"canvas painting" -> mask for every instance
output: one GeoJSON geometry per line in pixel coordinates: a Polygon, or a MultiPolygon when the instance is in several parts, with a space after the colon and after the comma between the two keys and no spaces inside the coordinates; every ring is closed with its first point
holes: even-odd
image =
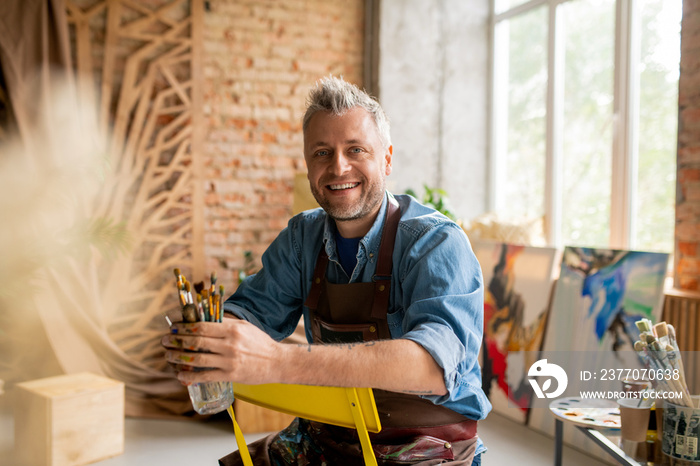
{"type": "Polygon", "coordinates": [[[484,335],[481,354],[482,386],[495,411],[519,422],[526,423],[532,391],[526,377],[528,368],[535,360],[529,361],[541,348],[547,321],[547,310],[551,293],[557,250],[552,248],[529,247],[498,242],[474,241],[473,247],[482,269],[484,281],[484,335]]]}
{"type": "MultiPolygon", "coordinates": [[[[594,371],[609,368],[644,368],[642,362],[633,350],[634,343],[640,334],[634,322],[646,317],[655,323],[660,320],[662,309],[664,281],[669,257],[666,253],[575,247],[566,247],[563,252],[559,277],[555,287],[543,349],[542,357],[556,358],[568,373],[567,393],[578,395],[580,390],[597,390],[603,387],[619,390],[622,386],[620,380],[582,379],[580,375],[582,369],[594,371]]],[[[529,426],[552,435],[554,428],[554,422],[547,408],[530,410],[529,426]]],[[[573,430],[566,430],[565,442],[579,444],[580,437],[575,439],[573,430]]]]}

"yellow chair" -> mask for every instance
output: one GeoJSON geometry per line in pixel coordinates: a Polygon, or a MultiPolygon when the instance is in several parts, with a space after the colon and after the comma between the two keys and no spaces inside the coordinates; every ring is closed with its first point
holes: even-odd
{"type": "MultiPolygon", "coordinates": [[[[373,394],[371,388],[350,388],[311,386],[290,384],[276,384],[248,385],[233,383],[235,398],[270,409],[311,420],[344,427],[357,429],[366,465],[378,465],[370,441],[369,432],[380,432],[381,426],[373,394]]],[[[246,466],[253,466],[249,451],[241,430],[235,418],[233,408],[229,406],[228,411],[233,423],[235,436],[243,462],[246,466]]]]}

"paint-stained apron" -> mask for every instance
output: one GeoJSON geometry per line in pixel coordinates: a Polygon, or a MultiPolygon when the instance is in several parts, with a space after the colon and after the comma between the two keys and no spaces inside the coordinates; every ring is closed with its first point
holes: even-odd
{"type": "MultiPolygon", "coordinates": [[[[425,466],[446,463],[471,466],[477,443],[476,422],[446,408],[414,395],[404,394],[375,389],[374,394],[382,427],[381,432],[369,435],[379,465],[394,465],[413,464],[425,466]]],[[[328,260],[325,248],[321,248],[314,271],[312,287],[305,304],[310,310],[311,331],[314,343],[357,343],[391,338],[387,319],[391,282],[393,246],[400,217],[399,206],[391,199],[387,206],[386,218],[373,281],[368,283],[334,284],[327,281],[325,277],[328,260]]],[[[290,426],[280,432],[250,445],[249,449],[255,465],[343,465],[365,464],[356,430],[296,418],[290,426]]],[[[242,465],[239,454],[235,452],[219,460],[222,466],[242,465]]]]}

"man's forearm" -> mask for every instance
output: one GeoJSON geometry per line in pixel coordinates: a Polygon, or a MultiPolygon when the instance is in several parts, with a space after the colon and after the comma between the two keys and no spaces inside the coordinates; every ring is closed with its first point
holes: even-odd
{"type": "Polygon", "coordinates": [[[399,392],[423,395],[443,395],[447,393],[442,369],[422,346],[410,340],[403,339],[346,344],[316,345],[281,345],[279,363],[280,382],[312,385],[369,387],[399,392]]]}
{"type": "Polygon", "coordinates": [[[292,383],[312,385],[354,387],[367,387],[399,392],[427,395],[443,395],[447,393],[442,369],[422,346],[408,339],[399,339],[336,345],[330,344],[296,345],[276,342],[261,330],[248,322],[237,319],[224,319],[222,323],[199,322],[195,324],[175,323],[171,328],[171,334],[162,337],[162,343],[166,349],[166,359],[178,367],[178,378],[184,383],[195,383],[211,381],[229,380],[248,384],[277,383],[292,383]],[[202,372],[191,368],[208,368],[202,372]]]}

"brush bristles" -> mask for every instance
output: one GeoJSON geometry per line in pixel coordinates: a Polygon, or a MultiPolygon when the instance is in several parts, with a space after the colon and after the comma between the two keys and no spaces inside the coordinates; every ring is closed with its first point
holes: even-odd
{"type": "Polygon", "coordinates": [[[642,333],[649,332],[651,331],[651,327],[650,322],[648,319],[641,319],[635,323],[641,334],[642,333]]]}
{"type": "Polygon", "coordinates": [[[667,322],[660,322],[654,326],[654,333],[656,334],[657,338],[661,338],[667,336],[668,336],[668,327],[666,323],[667,322]]]}

